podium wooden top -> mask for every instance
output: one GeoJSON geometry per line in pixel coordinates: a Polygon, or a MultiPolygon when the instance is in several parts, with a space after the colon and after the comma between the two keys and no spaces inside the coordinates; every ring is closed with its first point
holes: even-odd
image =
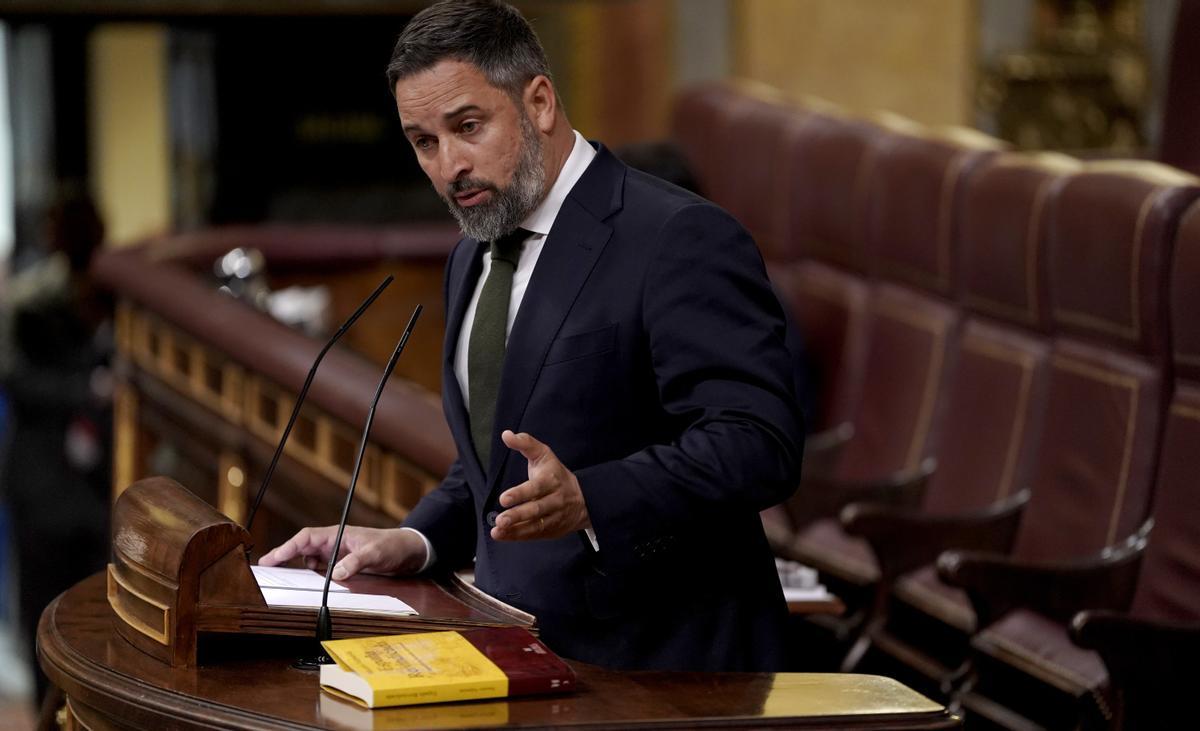
{"type": "Polygon", "coordinates": [[[581,690],[573,694],[368,711],[320,692],[316,674],[291,668],[292,657],[309,649],[306,642],[284,637],[261,638],[238,636],[225,643],[212,643],[196,668],[172,668],[137,650],[113,630],[113,615],[106,600],[103,575],[93,576],[64,593],[44,611],[38,633],[39,660],[50,679],[65,691],[72,713],[89,728],[399,729],[418,728],[507,728],[532,727],[645,728],[669,726],[774,726],[861,729],[941,729],[958,727],[958,721],[940,706],[893,681],[872,676],[822,674],[613,672],[574,662],[581,690]]]}

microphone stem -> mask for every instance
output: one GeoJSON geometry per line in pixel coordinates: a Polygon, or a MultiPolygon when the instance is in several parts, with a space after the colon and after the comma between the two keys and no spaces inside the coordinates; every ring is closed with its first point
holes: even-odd
{"type": "Polygon", "coordinates": [[[367,416],[359,447],[340,522],[328,563],[323,590],[321,608],[318,615],[317,640],[321,641],[332,639],[332,626],[328,608],[328,598],[334,566],[336,565],[356,486],[361,469],[366,448],[376,409],[386,383],[393,371],[423,308],[419,303],[412,314],[404,332],[388,362],[378,385],[367,416]]]}

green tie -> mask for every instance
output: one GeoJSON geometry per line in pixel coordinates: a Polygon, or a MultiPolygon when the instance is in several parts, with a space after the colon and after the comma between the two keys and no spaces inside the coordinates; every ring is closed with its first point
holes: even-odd
{"type": "Polygon", "coordinates": [[[522,245],[531,232],[519,228],[491,243],[491,268],[478,300],[468,346],[468,384],[471,433],[476,451],[485,474],[489,464],[497,399],[505,353],[507,321],[514,273],[522,245]]]}

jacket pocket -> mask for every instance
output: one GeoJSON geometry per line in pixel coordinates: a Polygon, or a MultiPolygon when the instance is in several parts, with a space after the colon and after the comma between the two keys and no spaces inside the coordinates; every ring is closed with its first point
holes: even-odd
{"type": "Polygon", "coordinates": [[[612,323],[601,328],[581,333],[560,336],[552,344],[545,360],[545,365],[551,365],[614,351],[616,345],[617,323],[612,323]]]}

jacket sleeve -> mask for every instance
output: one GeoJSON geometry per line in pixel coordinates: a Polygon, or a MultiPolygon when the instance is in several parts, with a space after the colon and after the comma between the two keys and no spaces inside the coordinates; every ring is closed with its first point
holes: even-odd
{"type": "MultiPolygon", "coordinates": [[[[420,531],[434,547],[436,568],[452,568],[468,565],[476,552],[476,518],[473,498],[462,467],[460,457],[455,460],[445,477],[436,489],[422,497],[401,525],[420,531]]],[[[464,240],[460,240],[448,259],[444,279],[444,311],[449,313],[451,300],[450,283],[456,279],[453,275],[455,266],[466,266],[464,240]]],[[[454,374],[446,374],[447,379],[454,374]]]]}
{"type": "Polygon", "coordinates": [[[635,567],[653,554],[667,553],[673,544],[718,540],[720,525],[744,525],[760,511],[787,498],[799,482],[803,432],[785,340],[783,311],[768,282],[762,260],[750,236],[728,214],[714,206],[699,203],[682,208],[667,220],[653,245],[657,250],[643,281],[643,319],[661,407],[678,430],[670,443],[655,444],[622,459],[583,468],[576,472],[600,547],[598,557],[604,566],[615,571],[635,567]]]}
{"type": "Polygon", "coordinates": [[[404,521],[402,525],[420,531],[434,547],[436,568],[455,568],[469,564],[475,553],[476,533],[476,519],[472,497],[464,476],[460,461],[456,459],[446,476],[436,489],[421,498],[417,505],[404,521]]]}

